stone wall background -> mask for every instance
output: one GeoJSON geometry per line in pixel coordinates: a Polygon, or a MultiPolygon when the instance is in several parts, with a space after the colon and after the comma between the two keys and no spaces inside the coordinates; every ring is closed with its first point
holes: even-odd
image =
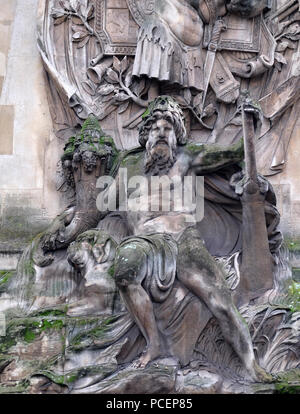
{"type": "Polygon", "coordinates": [[[0,0],[0,269],[15,267],[18,254],[31,237],[45,228],[51,219],[60,209],[60,201],[55,186],[55,173],[62,143],[57,140],[52,131],[52,125],[47,100],[45,80],[42,65],[36,45],[36,18],[38,6],[38,0],[0,0]]]}
{"type": "MultiPolygon", "coordinates": [[[[45,79],[42,65],[36,45],[36,18],[39,5],[39,0],[0,0],[0,269],[11,269],[15,268],[18,257],[27,242],[36,234],[44,229],[50,221],[63,207],[61,198],[55,187],[56,166],[61,153],[63,144],[53,133],[47,99],[45,79]]],[[[283,173],[270,179],[274,186],[278,199],[278,206],[282,217],[281,228],[291,246],[300,246],[300,165],[300,117],[290,143],[286,168],[283,173]]],[[[40,0],[40,6],[45,1],[40,0]]]]}

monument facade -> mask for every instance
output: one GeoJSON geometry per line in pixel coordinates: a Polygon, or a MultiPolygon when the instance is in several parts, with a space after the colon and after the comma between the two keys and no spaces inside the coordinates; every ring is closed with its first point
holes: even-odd
{"type": "Polygon", "coordinates": [[[0,340],[0,376],[4,391],[12,377],[22,393],[236,393],[279,392],[285,383],[292,389],[299,389],[300,345],[299,285],[293,280],[272,179],[284,173],[289,148],[298,121],[299,93],[299,3],[295,1],[193,0],[46,0],[40,3],[38,21],[38,48],[45,71],[49,104],[55,135],[63,145],[57,171],[57,189],[66,206],[54,220],[28,243],[19,261],[16,272],[4,277],[0,287],[1,311],[6,317],[6,333],[0,340]],[[45,358],[32,360],[42,345],[45,358]]]}

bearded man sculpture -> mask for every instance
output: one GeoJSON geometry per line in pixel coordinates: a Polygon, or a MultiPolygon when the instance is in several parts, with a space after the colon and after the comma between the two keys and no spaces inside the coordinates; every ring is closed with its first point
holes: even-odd
{"type": "MultiPolygon", "coordinates": [[[[175,279],[181,283],[205,304],[218,320],[226,341],[230,343],[253,379],[265,379],[268,375],[256,364],[250,336],[247,326],[234,305],[229,291],[226,286],[224,272],[214,260],[205,247],[201,235],[195,226],[195,211],[187,206],[180,211],[165,212],[160,203],[161,190],[155,191],[152,186],[150,194],[132,193],[128,197],[141,205],[146,202],[153,207],[142,211],[127,209],[126,219],[132,235],[121,242],[117,249],[114,268],[115,281],[128,310],[136,322],[147,343],[146,350],[135,365],[143,368],[151,361],[160,356],[160,339],[153,307],[155,303],[161,303],[170,295],[175,279]]],[[[237,163],[243,159],[243,149],[241,144],[229,147],[207,147],[203,145],[195,145],[192,152],[185,144],[186,133],[181,109],[171,97],[163,96],[158,98],[151,104],[140,131],[140,144],[147,149],[139,153],[135,161],[135,174],[142,176],[149,183],[154,176],[173,178],[178,176],[183,180],[186,175],[200,175],[217,170],[232,163],[237,163]]],[[[98,208],[104,210],[105,201],[116,195],[116,187],[110,187],[98,196],[98,208]]],[[[122,180],[120,171],[117,176],[117,182],[122,180]]],[[[128,169],[128,175],[132,175],[128,169]]]]}

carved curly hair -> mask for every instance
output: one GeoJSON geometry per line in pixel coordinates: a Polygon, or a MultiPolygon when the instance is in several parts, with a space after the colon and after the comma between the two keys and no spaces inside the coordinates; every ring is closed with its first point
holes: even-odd
{"type": "Polygon", "coordinates": [[[173,125],[178,145],[184,145],[187,139],[186,134],[186,129],[184,123],[183,113],[180,107],[176,101],[172,98],[168,96],[160,96],[150,103],[148,109],[143,117],[143,123],[139,130],[139,142],[142,147],[145,147],[148,140],[150,131],[153,123],[160,119],[166,120],[173,125]]]}

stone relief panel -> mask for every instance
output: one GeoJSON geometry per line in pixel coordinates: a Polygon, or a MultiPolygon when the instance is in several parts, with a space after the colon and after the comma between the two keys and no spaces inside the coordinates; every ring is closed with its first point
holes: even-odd
{"type": "Polygon", "coordinates": [[[0,288],[2,309],[14,323],[9,324],[7,339],[0,343],[0,373],[5,382],[12,371],[16,379],[27,377],[23,392],[92,393],[166,392],[205,393],[273,392],[287,379],[294,386],[299,376],[299,305],[297,285],[293,282],[279,225],[280,219],[273,187],[264,175],[279,173],[284,166],[290,135],[295,125],[299,94],[298,52],[299,32],[299,2],[293,1],[281,6],[277,1],[165,0],[147,1],[101,0],[49,0],[41,3],[38,44],[49,82],[50,103],[56,134],[65,144],[61,160],[62,179],[58,187],[70,193],[70,203],[46,230],[36,236],[24,251],[15,274],[3,277],[0,288]],[[189,195],[198,195],[200,177],[201,200],[205,214],[200,220],[195,204],[176,203],[185,197],[175,181],[183,182],[190,177],[189,195]],[[52,350],[47,360],[28,363],[44,339],[52,350]],[[164,209],[164,193],[169,195],[174,209],[164,209]],[[138,177],[142,179],[139,192],[128,184],[138,177]],[[10,356],[13,346],[22,357],[19,362],[10,356]],[[166,178],[168,189],[152,183],[166,178]]]}
{"type": "Polygon", "coordinates": [[[176,98],[185,111],[186,123],[191,141],[198,142],[235,142],[241,131],[239,100],[240,92],[246,88],[263,107],[263,126],[258,147],[259,169],[265,175],[277,174],[284,168],[289,141],[295,124],[298,105],[297,82],[299,31],[299,5],[297,1],[289,2],[280,8],[275,1],[264,2],[264,8],[257,8],[250,18],[241,12],[234,12],[235,7],[225,7],[214,1],[186,2],[168,1],[145,2],[134,0],[90,0],[66,1],[50,0],[45,3],[39,34],[39,47],[49,78],[52,99],[56,108],[60,107],[53,116],[58,136],[64,137],[64,131],[80,126],[91,112],[102,122],[103,128],[113,134],[118,148],[131,148],[137,145],[137,130],[148,102],[156,96],[166,93],[176,98]],[[185,17],[180,24],[176,23],[179,15],[185,17]],[[171,13],[165,13],[168,6],[171,13]],[[223,27],[218,23],[221,18],[223,27]],[[189,27],[194,28],[190,34],[189,27]]]}

